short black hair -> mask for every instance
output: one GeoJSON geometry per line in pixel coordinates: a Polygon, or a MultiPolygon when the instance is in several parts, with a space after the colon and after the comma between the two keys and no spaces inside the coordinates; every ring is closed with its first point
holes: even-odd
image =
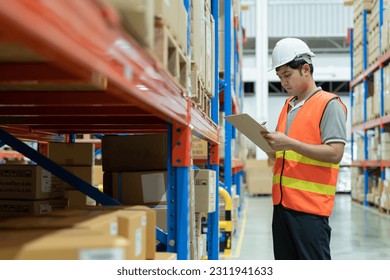
{"type": "Polygon", "coordinates": [[[313,75],[314,69],[313,65],[306,62],[306,61],[302,59],[300,60],[293,60],[290,62],[286,64],[288,66],[293,69],[297,69],[301,70],[302,66],[307,63],[310,67],[310,71],[311,75],[313,75]]]}

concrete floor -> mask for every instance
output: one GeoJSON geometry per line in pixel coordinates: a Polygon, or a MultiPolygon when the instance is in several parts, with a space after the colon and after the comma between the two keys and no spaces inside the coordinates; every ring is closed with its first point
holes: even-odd
{"type": "MultiPolygon", "coordinates": [[[[332,260],[390,260],[390,214],[380,214],[377,209],[362,206],[352,202],[349,194],[337,194],[334,211],[330,219],[330,224],[332,228],[331,247],[332,260]]],[[[245,195],[240,215],[239,227],[233,239],[232,246],[232,256],[228,257],[221,255],[220,259],[263,260],[273,260],[272,238],[271,231],[272,209],[272,202],[270,196],[261,196],[253,197],[245,195]]]]}

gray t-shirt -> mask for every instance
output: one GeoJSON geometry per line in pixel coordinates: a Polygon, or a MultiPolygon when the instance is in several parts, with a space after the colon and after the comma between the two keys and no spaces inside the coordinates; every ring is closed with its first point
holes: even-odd
{"type": "MultiPolygon", "coordinates": [[[[346,115],[344,109],[337,99],[332,99],[328,104],[326,108],[320,124],[322,142],[324,143],[341,142],[346,144],[346,115]]],[[[295,117],[298,112],[306,100],[312,95],[318,91],[323,89],[321,87],[317,87],[314,91],[309,94],[306,99],[298,104],[294,105],[295,97],[290,102],[290,109],[288,113],[287,119],[286,130],[287,135],[291,125],[291,124],[295,117]]]]}

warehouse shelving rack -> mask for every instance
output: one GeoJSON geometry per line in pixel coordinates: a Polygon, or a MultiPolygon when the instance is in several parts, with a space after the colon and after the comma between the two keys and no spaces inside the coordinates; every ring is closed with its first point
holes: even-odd
{"type": "MultiPolygon", "coordinates": [[[[232,15],[232,0],[224,0],[224,47],[224,79],[219,81],[221,111],[227,116],[234,114],[240,113],[243,95],[242,92],[242,78],[238,70],[241,65],[242,58],[239,53],[239,48],[242,47],[242,42],[239,42],[237,33],[242,31],[242,27],[237,15],[232,15]],[[230,44],[233,40],[233,50],[230,44]],[[238,92],[235,91],[238,85],[238,92]],[[233,34],[229,31],[233,29],[233,34]],[[233,54],[233,61],[232,58],[232,52],[233,54]]],[[[243,179],[243,163],[240,159],[236,159],[232,152],[232,142],[236,137],[237,131],[230,123],[225,121],[224,124],[224,149],[223,168],[223,182],[218,183],[225,190],[227,194],[232,195],[232,184],[236,185],[237,194],[241,196],[241,183],[243,179]]],[[[229,248],[222,248],[224,253],[231,253],[231,237],[227,236],[230,240],[221,243],[225,244],[230,243],[229,248]]],[[[225,240],[225,236],[221,236],[221,240],[225,240]]]]}
{"type": "MultiPolygon", "coordinates": [[[[239,76],[237,71],[240,66],[240,60],[243,59],[239,57],[237,39],[237,32],[242,32],[240,23],[239,23],[237,18],[232,19],[232,0],[224,0],[225,9],[224,24],[225,35],[224,40],[225,49],[224,56],[224,80],[220,81],[221,83],[220,91],[221,95],[221,108],[227,116],[238,113],[240,113],[240,104],[242,104],[242,86],[239,87],[239,92],[235,92],[236,84],[242,82],[241,76],[239,76]],[[231,55],[233,51],[234,58],[232,62],[231,55]],[[228,31],[234,29],[233,35],[228,31]],[[231,48],[231,43],[232,39],[234,48],[231,48]],[[232,74],[232,64],[234,69],[232,74]]],[[[225,129],[224,133],[225,138],[224,149],[224,187],[230,195],[232,183],[239,183],[242,175],[242,163],[238,162],[233,166],[234,157],[232,154],[232,139],[236,139],[236,129],[229,123],[225,121],[225,129]]]]}
{"type": "Polygon", "coordinates": [[[354,87],[359,84],[363,83],[364,89],[364,100],[366,100],[368,96],[368,79],[372,76],[375,71],[380,71],[380,115],[377,119],[369,120],[367,118],[367,111],[366,102],[364,102],[363,111],[363,123],[358,125],[354,125],[351,130],[352,135],[351,136],[352,162],[351,166],[362,167],[364,171],[364,199],[363,204],[366,206],[370,205],[367,199],[369,179],[369,168],[380,168],[381,172],[381,178],[385,180],[385,175],[384,168],[390,167],[390,161],[388,160],[373,161],[368,159],[368,138],[367,131],[376,127],[380,127],[380,133],[383,133],[385,125],[390,124],[390,116],[384,114],[384,73],[383,69],[390,61],[390,50],[386,53],[382,54],[382,32],[384,4],[383,0],[379,0],[379,53],[381,54],[376,62],[369,66],[367,61],[368,55],[367,42],[368,28],[367,19],[368,11],[363,9],[363,23],[362,30],[352,30],[350,36],[351,40],[350,44],[351,66],[351,80],[350,85],[351,107],[352,109],[354,103],[353,98],[354,87]],[[363,73],[354,78],[353,67],[353,32],[362,32],[363,36],[363,73]],[[364,132],[364,161],[357,161],[353,159],[354,152],[353,154],[354,133],[360,133],[364,132]]]}
{"type": "MultiPolygon", "coordinates": [[[[218,94],[212,101],[212,119],[208,118],[194,106],[181,87],[176,84],[159,63],[130,36],[121,30],[117,14],[108,6],[94,0],[80,1],[0,1],[0,45],[30,54],[25,61],[1,61],[0,102],[2,108],[0,115],[0,140],[13,148],[66,182],[74,186],[103,205],[115,205],[120,203],[105,195],[22,142],[26,140],[42,142],[66,140],[64,135],[79,133],[91,134],[96,133],[111,134],[168,133],[169,143],[168,209],[168,233],[157,231],[158,238],[166,244],[168,251],[177,252],[178,259],[189,259],[189,211],[188,182],[191,163],[191,136],[195,135],[209,142],[210,154],[209,161],[212,169],[218,171],[219,158],[218,151],[219,139],[218,128],[218,94]]],[[[209,259],[218,259],[218,212],[209,218],[209,259]]],[[[225,109],[231,107],[230,88],[226,87],[225,109]]],[[[218,21],[218,0],[212,0],[212,13],[218,21]]],[[[191,0],[183,0],[188,11],[191,0]]],[[[230,7],[230,2],[226,0],[224,4],[230,7]]]]}

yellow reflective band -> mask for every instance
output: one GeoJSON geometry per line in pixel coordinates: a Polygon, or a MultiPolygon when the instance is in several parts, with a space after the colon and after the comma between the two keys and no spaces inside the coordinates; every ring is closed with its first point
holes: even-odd
{"type": "Polygon", "coordinates": [[[315,193],[327,195],[335,195],[336,191],[336,186],[334,186],[322,184],[306,181],[291,178],[283,176],[282,179],[282,184],[283,186],[292,188],[305,191],[309,191],[315,193]]]}
{"type": "Polygon", "coordinates": [[[300,154],[290,150],[289,150],[285,152],[285,159],[297,162],[313,165],[326,167],[335,168],[339,168],[339,164],[334,164],[327,162],[318,161],[304,156],[300,154]]]}
{"type": "Polygon", "coordinates": [[[282,158],[283,156],[283,151],[277,151],[275,156],[277,157],[275,158],[282,158]]]}
{"type": "Polygon", "coordinates": [[[273,184],[279,184],[280,182],[280,174],[275,174],[273,177],[273,184]]]}

